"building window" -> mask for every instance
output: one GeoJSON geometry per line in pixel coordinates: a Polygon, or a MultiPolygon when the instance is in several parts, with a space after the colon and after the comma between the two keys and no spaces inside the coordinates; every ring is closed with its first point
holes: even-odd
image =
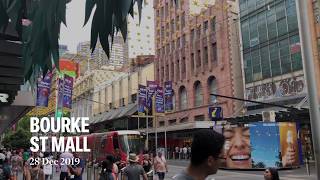
{"type": "Polygon", "coordinates": [[[191,67],[190,66],[191,71],[191,74],[195,73],[194,72],[194,60],[195,56],[194,58],[194,53],[191,53],[191,58],[190,59],[191,63],[190,61],[191,67]]]}
{"type": "Polygon", "coordinates": [[[197,37],[195,38],[200,39],[201,37],[201,27],[200,25],[197,29],[197,37]]]}
{"type": "Polygon", "coordinates": [[[296,35],[291,37],[290,38],[290,51],[291,57],[292,67],[294,71],[301,70],[303,68],[301,52],[300,40],[298,35],[296,35]]]}
{"type": "Polygon", "coordinates": [[[125,98],[121,98],[120,101],[120,106],[125,106],[125,98]]]}
{"type": "Polygon", "coordinates": [[[187,123],[188,121],[188,117],[185,117],[181,119],[180,122],[181,123],[187,123]]]}
{"type": "Polygon", "coordinates": [[[174,64],[172,61],[170,69],[171,69],[170,77],[171,75],[170,80],[173,81],[174,81],[174,64]]]}
{"type": "Polygon", "coordinates": [[[205,120],[205,116],[203,115],[199,115],[194,117],[194,121],[204,121],[205,120]]]}
{"type": "Polygon", "coordinates": [[[185,57],[182,58],[181,68],[182,76],[185,77],[186,69],[185,57]]]}
{"type": "Polygon", "coordinates": [[[278,43],[274,43],[269,45],[270,61],[271,65],[272,77],[274,77],[281,74],[281,68],[279,58],[279,50],[278,43]]]}
{"type": "Polygon", "coordinates": [[[185,26],[185,12],[183,12],[181,19],[181,25],[183,29],[185,26]]]}
{"type": "Polygon", "coordinates": [[[288,28],[289,32],[291,32],[298,29],[297,13],[296,10],[295,0],[286,0],[286,8],[288,24],[288,28]]]}
{"type": "Polygon", "coordinates": [[[266,14],[267,13],[263,12],[259,14],[258,15],[258,23],[257,21],[258,26],[259,40],[260,43],[262,43],[268,40],[267,27],[266,14]]]}
{"type": "Polygon", "coordinates": [[[245,54],[244,55],[244,65],[245,79],[246,83],[249,83],[253,81],[252,71],[252,67],[251,56],[250,52],[245,54]]]}
{"type": "Polygon", "coordinates": [[[250,47],[253,47],[259,44],[258,33],[257,18],[257,16],[254,16],[250,18],[250,23],[249,21],[250,27],[250,47]]]}
{"type": "Polygon", "coordinates": [[[171,119],[173,120],[169,120],[169,125],[175,125],[177,123],[176,119],[171,119]]]}
{"type": "Polygon", "coordinates": [[[217,31],[216,30],[216,17],[213,17],[211,20],[211,27],[213,32],[217,31]]]}
{"type": "Polygon", "coordinates": [[[244,49],[249,48],[250,44],[249,33],[249,21],[247,20],[245,21],[243,21],[241,25],[242,33],[242,39],[243,47],[244,49]]]}
{"type": "Polygon", "coordinates": [[[208,21],[205,21],[204,24],[204,30],[203,28],[204,32],[205,33],[206,33],[208,28],[208,21]]]}
{"type": "Polygon", "coordinates": [[[180,96],[179,100],[180,100],[179,102],[180,108],[178,109],[182,110],[187,109],[187,92],[184,86],[181,86],[179,92],[180,96]]]}
{"type": "Polygon", "coordinates": [[[286,74],[290,72],[291,72],[291,67],[290,52],[288,39],[287,38],[279,42],[280,59],[281,64],[282,74],[286,74]]]}
{"type": "MultiPolygon", "coordinates": [[[[206,46],[204,49],[204,55],[203,53],[204,60],[204,64],[207,65],[208,63],[208,49],[206,46]]],[[[205,67],[207,67],[206,65],[205,67]]]]}
{"type": "Polygon", "coordinates": [[[212,54],[211,59],[213,63],[216,63],[218,60],[217,51],[217,47],[216,43],[212,43],[214,44],[211,44],[212,50],[212,54]]]}
{"type": "Polygon", "coordinates": [[[260,49],[261,63],[262,75],[263,79],[268,78],[269,78],[271,77],[271,73],[270,62],[268,46],[264,47],[260,49]]]}
{"type": "Polygon", "coordinates": [[[217,85],[216,78],[212,76],[210,77],[209,77],[208,81],[209,95],[210,99],[209,97],[209,104],[213,104],[217,102],[217,97],[210,94],[217,94],[217,85]]]}
{"type": "Polygon", "coordinates": [[[197,52],[197,56],[196,65],[197,69],[201,67],[201,52],[199,49],[197,52]]]}
{"type": "Polygon", "coordinates": [[[159,127],[161,127],[165,126],[165,121],[160,121],[159,123],[159,127]]]}
{"type": "Polygon", "coordinates": [[[261,66],[260,53],[258,49],[256,50],[255,50],[251,53],[252,63],[253,80],[255,81],[263,79],[262,78],[262,73],[261,66]]]}
{"type": "Polygon", "coordinates": [[[180,61],[178,58],[176,66],[176,73],[175,71],[176,75],[177,81],[180,80],[180,61]]]}
{"type": "Polygon", "coordinates": [[[269,40],[275,38],[277,35],[277,25],[276,18],[275,7],[271,7],[271,9],[267,11],[267,18],[268,34],[269,40]]]}
{"type": "Polygon", "coordinates": [[[193,29],[191,30],[190,39],[191,43],[193,43],[195,39],[195,30],[193,29]]]}
{"type": "Polygon", "coordinates": [[[203,103],[203,98],[202,87],[200,81],[197,81],[194,85],[195,103],[194,101],[195,105],[195,107],[201,106],[203,103]]]}

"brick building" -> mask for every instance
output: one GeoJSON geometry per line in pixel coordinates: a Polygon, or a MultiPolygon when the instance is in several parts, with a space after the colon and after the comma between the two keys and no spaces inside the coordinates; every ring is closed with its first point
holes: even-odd
{"type": "MultiPolygon", "coordinates": [[[[238,5],[236,1],[230,1],[220,0],[204,3],[200,0],[196,2],[187,0],[178,0],[176,4],[171,0],[154,0],[155,16],[155,24],[156,52],[155,71],[156,79],[162,85],[167,81],[173,81],[175,108],[173,112],[168,113],[157,121],[158,132],[171,131],[173,139],[179,139],[180,136],[178,131],[183,130],[185,134],[186,129],[209,128],[212,124],[209,119],[208,110],[208,106],[219,106],[223,108],[224,117],[235,116],[242,111],[242,102],[210,96],[210,92],[228,96],[243,97],[243,83],[239,47],[239,36],[238,5]]],[[[182,145],[187,143],[191,140],[185,135],[179,142],[171,143],[170,138],[167,140],[168,146],[177,145],[182,145]]],[[[164,145],[160,133],[160,146],[164,145]]]]}

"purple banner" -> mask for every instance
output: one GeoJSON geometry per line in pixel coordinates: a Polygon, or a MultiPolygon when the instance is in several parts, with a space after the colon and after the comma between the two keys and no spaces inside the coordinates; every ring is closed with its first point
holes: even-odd
{"type": "Polygon", "coordinates": [[[71,110],[72,102],[72,98],[73,82],[73,78],[69,76],[65,75],[64,80],[64,86],[63,86],[64,88],[63,93],[64,91],[63,96],[63,107],[70,108],[71,110]]]}
{"type": "Polygon", "coordinates": [[[164,91],[165,105],[165,111],[172,111],[173,109],[173,94],[172,81],[167,81],[166,83],[165,81],[164,87],[165,85],[164,89],[165,87],[164,91]]]}
{"type": "Polygon", "coordinates": [[[155,108],[157,113],[164,113],[164,92],[162,87],[158,87],[156,91],[155,98],[155,108]]]}
{"type": "Polygon", "coordinates": [[[138,113],[143,114],[145,114],[146,103],[147,97],[147,90],[146,86],[142,85],[139,84],[138,100],[138,113]]]}
{"type": "Polygon", "coordinates": [[[63,79],[58,78],[57,83],[57,89],[58,87],[57,92],[57,109],[62,109],[63,107],[63,98],[64,84],[63,86],[64,82],[63,79]]]}
{"type": "Polygon", "coordinates": [[[147,91],[148,89],[147,98],[147,107],[151,112],[152,108],[152,98],[156,91],[158,87],[158,83],[155,81],[147,81],[147,91]]]}
{"type": "Polygon", "coordinates": [[[44,78],[40,78],[38,81],[37,88],[37,95],[36,106],[41,106],[48,107],[49,96],[50,94],[51,84],[52,76],[52,72],[49,71],[44,78]]]}

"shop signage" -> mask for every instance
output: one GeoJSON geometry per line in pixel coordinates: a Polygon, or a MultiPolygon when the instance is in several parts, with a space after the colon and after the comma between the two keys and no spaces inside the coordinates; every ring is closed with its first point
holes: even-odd
{"type": "Polygon", "coordinates": [[[223,112],[222,107],[209,107],[209,118],[213,121],[214,121],[218,120],[223,119],[223,112]]]}
{"type": "Polygon", "coordinates": [[[291,77],[286,79],[280,80],[282,81],[271,82],[247,88],[246,89],[246,98],[250,100],[258,100],[262,101],[263,100],[267,100],[277,98],[290,96],[294,96],[300,94],[306,93],[306,88],[304,79],[303,75],[298,77],[291,77]]]}
{"type": "Polygon", "coordinates": [[[0,93],[0,102],[3,103],[8,103],[9,95],[10,94],[4,93],[0,93]]]}

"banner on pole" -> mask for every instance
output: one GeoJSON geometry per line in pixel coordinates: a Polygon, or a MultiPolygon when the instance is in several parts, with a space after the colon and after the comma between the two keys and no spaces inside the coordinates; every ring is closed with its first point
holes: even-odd
{"type": "Polygon", "coordinates": [[[147,96],[147,90],[146,86],[142,85],[139,84],[138,100],[138,114],[141,115],[145,115],[146,106],[147,96]]]}
{"type": "Polygon", "coordinates": [[[162,113],[166,112],[164,110],[164,92],[162,87],[158,87],[156,91],[155,98],[155,105],[156,113],[162,113]]]}
{"type": "Polygon", "coordinates": [[[152,98],[156,91],[158,87],[158,83],[155,81],[147,81],[147,103],[146,103],[148,110],[150,110],[151,112],[152,108],[152,98]]]}
{"type": "Polygon", "coordinates": [[[52,72],[48,71],[45,77],[38,80],[37,89],[37,95],[36,106],[39,106],[48,107],[49,96],[50,94],[51,84],[52,76],[53,76],[52,72]]]}
{"type": "Polygon", "coordinates": [[[57,83],[57,100],[56,109],[63,109],[63,102],[64,86],[64,80],[60,78],[58,78],[57,83]]]}
{"type": "Polygon", "coordinates": [[[64,76],[63,94],[63,107],[70,108],[71,110],[72,102],[72,98],[73,82],[73,78],[67,75],[64,76]]]}
{"type": "Polygon", "coordinates": [[[165,109],[166,112],[169,112],[173,110],[173,94],[172,81],[167,81],[166,83],[165,81],[164,87],[165,85],[164,93],[165,109]]]}

